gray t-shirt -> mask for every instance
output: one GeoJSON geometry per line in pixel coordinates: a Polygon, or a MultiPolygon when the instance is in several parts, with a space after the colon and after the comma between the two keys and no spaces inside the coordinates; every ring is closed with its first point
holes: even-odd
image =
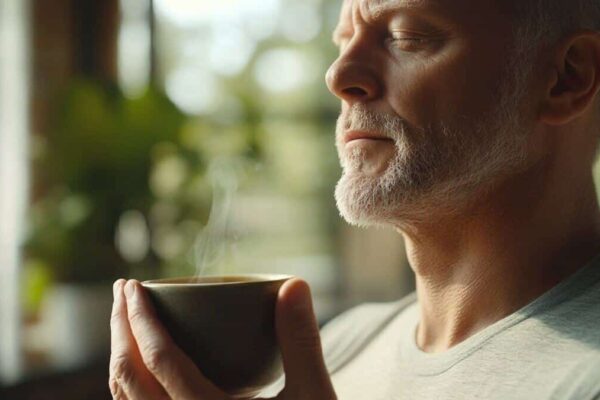
{"type": "MultiPolygon", "coordinates": [[[[426,400],[449,399],[464,400],[475,399],[522,400],[555,399],[600,400],[600,256],[570,277],[518,311],[491,325],[443,353],[427,354],[416,347],[415,332],[420,317],[415,293],[397,302],[364,304],[343,313],[325,326],[321,333],[325,359],[339,400],[426,400]]],[[[260,395],[269,397],[277,394],[284,384],[283,378],[260,395]]]]}

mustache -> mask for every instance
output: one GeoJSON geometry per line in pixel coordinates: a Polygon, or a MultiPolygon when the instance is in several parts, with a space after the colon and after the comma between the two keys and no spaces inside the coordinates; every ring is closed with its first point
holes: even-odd
{"type": "Polygon", "coordinates": [[[367,109],[364,105],[356,104],[340,114],[337,123],[337,131],[339,136],[345,132],[350,131],[365,131],[374,132],[396,140],[405,135],[410,128],[410,124],[404,119],[398,115],[374,111],[367,109]]]}

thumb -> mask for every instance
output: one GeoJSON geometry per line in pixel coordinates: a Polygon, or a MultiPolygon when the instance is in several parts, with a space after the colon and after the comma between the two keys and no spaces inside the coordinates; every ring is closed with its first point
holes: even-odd
{"type": "Polygon", "coordinates": [[[335,399],[332,386],[323,357],[319,331],[313,309],[310,288],[306,282],[296,277],[285,282],[279,291],[276,309],[276,325],[278,341],[281,349],[286,383],[285,391],[291,394],[301,394],[303,398],[320,399],[335,399]]]}

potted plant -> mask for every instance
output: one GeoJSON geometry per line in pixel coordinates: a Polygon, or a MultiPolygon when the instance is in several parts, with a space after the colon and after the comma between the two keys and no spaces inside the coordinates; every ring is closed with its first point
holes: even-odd
{"type": "Polygon", "coordinates": [[[47,346],[51,351],[50,358],[56,363],[64,366],[76,364],[102,353],[108,342],[108,317],[112,300],[111,284],[117,277],[128,277],[137,266],[137,273],[153,275],[160,262],[150,248],[150,236],[147,220],[155,200],[150,185],[153,151],[158,145],[175,141],[186,118],[159,92],[150,88],[141,98],[127,99],[117,90],[89,80],[77,80],[69,88],[53,114],[52,129],[45,140],[34,140],[34,165],[35,187],[25,248],[26,276],[37,276],[28,289],[30,308],[35,308],[35,301],[41,301],[40,286],[46,286],[40,312],[44,340],[53,340],[47,346]],[[123,231],[132,227],[138,231],[132,241],[131,234],[123,231]],[[119,239],[126,242],[119,249],[119,239]],[[38,285],[41,280],[50,285],[38,285]]]}

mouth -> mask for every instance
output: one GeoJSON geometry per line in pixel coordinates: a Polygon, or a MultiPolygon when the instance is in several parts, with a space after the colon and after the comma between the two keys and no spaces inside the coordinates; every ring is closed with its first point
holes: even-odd
{"type": "Polygon", "coordinates": [[[348,131],[343,137],[344,144],[348,144],[352,142],[359,141],[369,141],[394,142],[393,139],[383,135],[371,132],[361,131],[348,131]]]}

